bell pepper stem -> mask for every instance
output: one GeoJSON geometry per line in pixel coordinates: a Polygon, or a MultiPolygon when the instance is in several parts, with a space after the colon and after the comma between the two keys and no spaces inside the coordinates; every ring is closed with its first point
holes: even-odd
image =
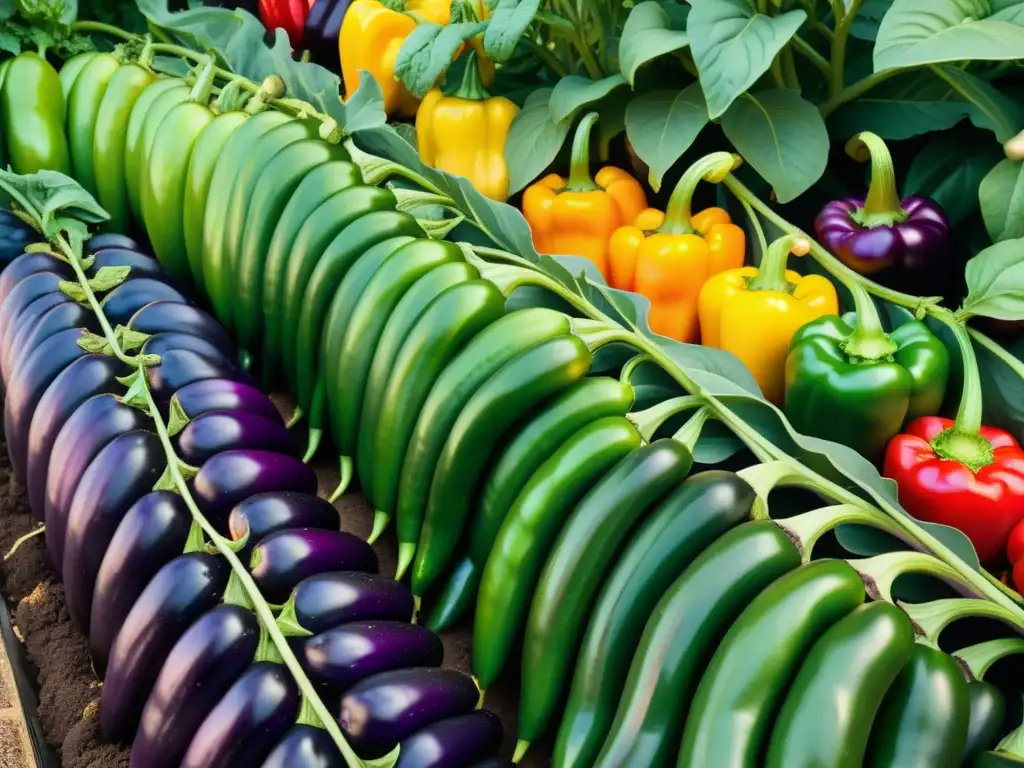
{"type": "Polygon", "coordinates": [[[692,222],[692,207],[693,197],[700,182],[705,181],[718,184],[742,162],[738,156],[725,152],[715,152],[697,161],[686,171],[672,192],[666,211],[665,221],[657,232],[674,235],[693,234],[697,231],[692,222]]]}
{"type": "Polygon", "coordinates": [[[1005,623],[1009,627],[1016,628],[1016,620],[1011,612],[995,602],[970,598],[951,598],[916,604],[904,604],[900,606],[915,625],[917,633],[926,645],[939,649],[939,640],[942,633],[949,625],[958,620],[971,617],[988,618],[1005,623]]]}
{"type": "Polygon", "coordinates": [[[810,251],[810,242],[801,234],[788,234],[779,238],[771,244],[766,252],[756,275],[749,280],[747,287],[749,291],[771,291],[788,292],[789,284],[786,278],[787,262],[790,252],[801,257],[810,251]]]}
{"type": "Polygon", "coordinates": [[[975,680],[983,680],[985,675],[991,666],[1007,656],[1024,654],[1024,639],[1017,637],[1011,638],[1001,638],[984,642],[961,649],[953,654],[962,667],[966,666],[967,670],[975,680]]]}
{"type": "Polygon", "coordinates": [[[476,52],[471,49],[467,55],[465,67],[459,88],[452,95],[453,97],[472,101],[485,101],[490,97],[490,93],[485,88],[480,77],[476,52]]]}
{"type": "Polygon", "coordinates": [[[850,357],[870,361],[888,359],[898,350],[898,346],[884,331],[875,305],[871,297],[859,281],[854,280],[849,282],[846,286],[853,296],[857,321],[853,332],[842,344],[843,351],[850,357]]]}
{"type": "Polygon", "coordinates": [[[883,140],[872,132],[862,132],[849,141],[846,152],[856,159],[861,160],[869,159],[871,163],[871,179],[867,196],[863,207],[852,214],[855,221],[864,227],[871,228],[887,226],[906,221],[908,216],[897,193],[893,160],[889,151],[883,140]]]}
{"type": "Polygon", "coordinates": [[[928,553],[913,551],[895,551],[869,558],[852,561],[851,564],[863,579],[869,595],[874,599],[895,603],[892,593],[893,585],[901,575],[913,573],[928,575],[944,582],[962,595],[977,598],[979,594],[961,576],[957,571],[928,553]]]}
{"type": "Polygon", "coordinates": [[[593,129],[598,120],[599,116],[595,111],[584,116],[576,131],[572,147],[570,175],[565,189],[569,191],[585,192],[599,189],[590,172],[590,142],[593,129]]]}

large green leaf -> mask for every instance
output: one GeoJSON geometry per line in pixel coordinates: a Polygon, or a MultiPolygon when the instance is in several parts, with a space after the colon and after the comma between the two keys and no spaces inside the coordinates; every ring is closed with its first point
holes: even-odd
{"type": "Polygon", "coordinates": [[[535,91],[527,100],[523,108],[513,122],[506,141],[505,154],[510,173],[510,193],[514,194],[524,188],[539,176],[555,159],[571,128],[571,122],[558,123],[551,119],[549,102],[553,89],[546,88],[535,91]]]}
{"type": "Polygon", "coordinates": [[[968,294],[963,303],[963,309],[966,313],[1002,320],[1024,320],[1024,238],[1012,240],[1005,240],[986,249],[968,261],[965,271],[968,294]]]}
{"type": "MultiPolygon", "coordinates": [[[[984,423],[1010,431],[1020,442],[1024,443],[1024,377],[1016,370],[995,354],[981,345],[974,344],[981,378],[984,413],[984,423]]],[[[1020,366],[1024,366],[1024,342],[1019,341],[1005,347],[1012,357],[1016,358],[1020,366]]]]}
{"type": "Polygon", "coordinates": [[[979,193],[982,214],[989,234],[994,242],[1012,239],[1024,238],[1024,162],[1004,159],[991,170],[981,183],[979,193]]]}
{"type": "Polygon", "coordinates": [[[823,175],[828,161],[829,139],[825,124],[817,108],[793,90],[772,90],[753,94],[745,94],[733,104],[722,120],[722,127],[727,137],[748,163],[771,184],[780,202],[789,202],[804,192],[823,175]]]}
{"type": "Polygon", "coordinates": [[[462,22],[444,25],[429,23],[420,23],[405,40],[399,52],[395,65],[394,74],[399,77],[411,93],[421,98],[438,83],[449,68],[455,56],[466,41],[481,33],[486,25],[482,22],[462,22]]]}
{"type": "Polygon", "coordinates": [[[540,6],[540,0],[499,0],[490,4],[493,8],[484,37],[484,48],[488,56],[498,62],[504,62],[511,58],[520,40],[533,20],[540,6]]]}
{"type": "Polygon", "coordinates": [[[716,119],[725,113],[732,103],[758,80],[770,67],[774,58],[791,39],[806,19],[804,10],[794,10],[772,17],[754,12],[751,4],[743,0],[701,0],[694,3],[688,20],[690,44],[704,90],[710,117],[716,119]]]}
{"type": "Polygon", "coordinates": [[[626,81],[619,73],[596,81],[576,75],[571,75],[561,78],[555,86],[550,96],[549,109],[552,120],[557,123],[573,120],[582,108],[603,99],[616,90],[627,85],[626,81]]]}
{"type": "Polygon", "coordinates": [[[966,102],[954,99],[942,101],[927,101],[915,99],[896,100],[867,96],[844,105],[829,117],[828,126],[835,139],[844,141],[863,131],[870,131],[885,139],[895,141],[904,140],[915,136],[951,128],[965,118],[971,112],[971,105],[966,102]]]}
{"type": "Polygon", "coordinates": [[[645,0],[632,9],[624,27],[619,44],[619,61],[621,73],[632,87],[637,72],[641,66],[662,56],[679,50],[689,45],[689,36],[684,28],[673,28],[671,17],[661,4],[652,0],[645,0]]]}
{"type": "Polygon", "coordinates": [[[861,5],[850,27],[850,35],[856,38],[872,42],[876,40],[882,19],[893,3],[893,0],[866,0],[861,5]]]}
{"type": "Polygon", "coordinates": [[[969,115],[976,126],[994,131],[999,142],[1007,141],[1018,133],[1024,126],[1024,106],[1002,93],[986,81],[963,70],[947,65],[938,65],[931,68],[957,93],[972,106],[969,115]]]}
{"type": "Polygon", "coordinates": [[[708,115],[701,88],[698,82],[681,91],[668,90],[649,92],[631,101],[627,108],[625,118],[627,135],[631,144],[638,155],[650,168],[650,181],[653,188],[658,191],[665,174],[690,147],[708,122],[708,115]]]}

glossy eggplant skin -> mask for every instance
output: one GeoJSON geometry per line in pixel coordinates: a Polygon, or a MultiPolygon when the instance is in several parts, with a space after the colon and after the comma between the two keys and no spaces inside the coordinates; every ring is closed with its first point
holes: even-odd
{"type": "Polygon", "coordinates": [[[73,271],[67,263],[59,260],[46,253],[25,253],[13,260],[0,274],[0,309],[13,289],[27,277],[40,273],[49,272],[67,279],[73,276],[73,271]]]}
{"type": "Polygon", "coordinates": [[[169,331],[152,335],[142,346],[142,353],[157,355],[161,357],[176,350],[189,350],[209,359],[222,361],[226,364],[231,364],[230,355],[225,355],[219,347],[203,338],[189,333],[169,331]]]}
{"type": "Polygon", "coordinates": [[[9,211],[0,211],[0,271],[21,254],[26,246],[39,238],[36,232],[27,224],[9,211]]]}
{"type": "Polygon", "coordinates": [[[440,720],[474,711],[480,693],[471,677],[455,670],[444,668],[409,668],[377,674],[358,683],[342,698],[339,722],[349,742],[361,757],[372,759],[386,755],[399,743],[423,728],[440,720]]]}
{"type": "Polygon", "coordinates": [[[260,764],[294,723],[299,705],[299,690],[289,671],[282,664],[259,662],[248,669],[216,705],[196,732],[181,763],[181,768],[248,768],[260,764]]]}
{"type": "Polygon", "coordinates": [[[253,578],[268,601],[277,604],[284,603],[294,588],[305,578],[330,571],[358,571],[377,574],[379,567],[378,557],[370,544],[351,533],[310,528],[279,530],[266,537],[254,548],[249,562],[253,578]]]}
{"type": "Polygon", "coordinates": [[[273,491],[293,491],[310,494],[317,494],[317,477],[313,470],[295,458],[274,452],[255,450],[233,450],[218,454],[205,463],[191,483],[194,497],[207,517],[219,530],[226,531],[227,519],[231,509],[242,501],[257,494],[273,491]]]}
{"type": "Polygon", "coordinates": [[[215,455],[229,450],[246,449],[273,451],[301,459],[303,449],[295,435],[277,420],[272,420],[256,414],[232,411],[212,411],[193,419],[177,437],[178,455],[187,463],[194,466],[201,466],[215,455]]]}
{"type": "Polygon", "coordinates": [[[347,764],[330,735],[325,730],[308,725],[296,724],[288,731],[263,763],[261,768],[347,768],[347,764]]]}
{"type": "Polygon", "coordinates": [[[139,729],[133,742],[130,768],[177,768],[189,746],[189,741],[206,717],[252,663],[260,635],[259,625],[254,613],[237,605],[223,604],[207,612],[183,634],[167,657],[142,712],[139,729]]]}
{"type": "Polygon", "coordinates": [[[189,303],[187,298],[179,291],[166,283],[152,278],[143,277],[128,280],[107,293],[101,304],[104,313],[112,326],[119,324],[125,325],[136,312],[147,304],[156,301],[176,301],[183,304],[189,303]]]}
{"type": "Polygon", "coordinates": [[[313,681],[328,686],[340,693],[345,691],[360,681],[377,673],[411,667],[436,667],[441,665],[444,655],[443,643],[436,634],[422,626],[400,621],[371,621],[343,624],[307,639],[302,644],[301,662],[313,681]]]}
{"type": "Polygon", "coordinates": [[[129,236],[117,233],[99,233],[90,238],[84,245],[84,253],[89,254],[93,254],[106,249],[113,248],[122,248],[132,250],[142,250],[141,244],[137,241],[129,236]]]}
{"type": "Polygon", "coordinates": [[[233,541],[240,541],[248,534],[246,544],[237,554],[242,562],[248,562],[252,549],[266,536],[277,531],[292,528],[321,528],[327,530],[338,530],[340,526],[340,517],[335,507],[326,500],[314,495],[284,491],[260,494],[249,498],[236,505],[230,512],[228,520],[228,531],[233,541]]]}
{"type": "Polygon", "coordinates": [[[137,250],[115,247],[101,250],[95,254],[95,260],[89,271],[94,274],[104,267],[130,267],[129,278],[133,280],[145,277],[167,282],[168,278],[160,263],[154,258],[137,250]]]}
{"type": "Polygon", "coordinates": [[[11,320],[9,326],[0,329],[0,373],[0,377],[5,376],[10,367],[12,352],[17,346],[18,338],[24,338],[36,325],[40,317],[45,314],[51,309],[65,303],[70,303],[68,297],[60,292],[50,292],[42,295],[23,308],[11,320]]]}
{"type": "Polygon", "coordinates": [[[176,395],[177,402],[186,416],[191,419],[209,411],[224,410],[241,411],[257,414],[283,422],[279,412],[270,399],[256,387],[231,379],[214,378],[197,381],[181,388],[176,395]]]}
{"type": "Polygon", "coordinates": [[[93,396],[106,393],[113,394],[123,393],[125,387],[117,382],[116,377],[126,375],[129,369],[115,357],[99,354],[87,354],[71,364],[59,374],[41,397],[30,426],[26,460],[29,505],[34,510],[44,511],[49,462],[54,443],[61,429],[79,406],[93,396]]]}
{"type": "Polygon", "coordinates": [[[122,403],[112,394],[94,396],[83,403],[67,421],[58,434],[51,451],[47,480],[44,509],[38,514],[47,524],[46,541],[51,561],[59,575],[62,569],[64,536],[68,511],[85,471],[99,452],[117,436],[149,426],[149,419],[141,411],[122,403]]]}
{"type": "Polygon", "coordinates": [[[101,677],[105,672],[110,648],[117,632],[148,583],[165,565],[183,552],[192,520],[191,515],[180,495],[174,492],[161,490],[148,493],[137,501],[127,512],[118,526],[102,559],[92,596],[89,641],[94,668],[101,677]]]}
{"type": "Polygon", "coordinates": [[[232,362],[221,358],[211,358],[187,349],[177,349],[162,355],[160,364],[147,368],[147,380],[154,398],[159,405],[165,406],[174,394],[189,384],[207,379],[232,379],[244,383],[248,377],[239,367],[232,362]]]}
{"type": "Polygon", "coordinates": [[[504,734],[500,719],[490,711],[481,710],[439,721],[428,726],[403,741],[400,746],[399,758],[394,768],[469,768],[479,761],[495,755],[501,746],[504,734]]]}
{"type": "Polygon", "coordinates": [[[117,528],[127,511],[140,499],[149,492],[165,470],[167,459],[162,444],[156,434],[147,430],[137,430],[118,437],[100,451],[83,476],[69,510],[64,538],[62,568],[67,606],[72,620],[83,633],[89,633],[92,598],[96,580],[102,561],[117,528]]]}
{"type": "Polygon", "coordinates": [[[57,303],[32,322],[20,324],[11,343],[8,361],[4,368],[5,377],[11,371],[20,370],[28,356],[42,343],[57,333],[75,328],[82,328],[95,332],[98,328],[98,323],[94,314],[88,309],[74,302],[64,301],[57,303]]]}
{"type": "Polygon", "coordinates": [[[141,712],[161,670],[161,666],[178,640],[193,623],[219,603],[230,574],[230,567],[222,557],[203,553],[190,553],[179,556],[165,565],[147,585],[118,631],[111,647],[100,705],[100,726],[105,739],[109,741],[130,739],[138,724],[141,712]]]}
{"type": "Polygon", "coordinates": [[[226,356],[233,354],[233,346],[224,328],[209,314],[194,306],[171,301],[156,301],[148,304],[137,311],[128,322],[128,327],[136,331],[153,335],[165,332],[174,332],[185,333],[202,338],[214,345],[226,356]]]}
{"type": "Polygon", "coordinates": [[[0,305],[0,329],[2,329],[2,340],[5,346],[16,331],[17,327],[16,318],[31,304],[42,296],[55,293],[63,295],[57,286],[66,278],[52,271],[43,271],[29,275],[12,287],[0,305]]]}
{"type": "Polygon", "coordinates": [[[414,599],[410,590],[402,583],[376,574],[351,571],[324,573],[304,579],[294,589],[291,599],[299,625],[315,635],[347,622],[377,620],[411,621],[414,609],[414,599]]]}

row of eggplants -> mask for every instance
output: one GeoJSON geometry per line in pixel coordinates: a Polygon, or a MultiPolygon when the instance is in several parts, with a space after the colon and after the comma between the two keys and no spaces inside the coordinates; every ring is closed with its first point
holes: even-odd
{"type": "MultiPolygon", "coordinates": [[[[64,580],[69,612],[75,625],[88,636],[95,669],[104,680],[99,722],[107,739],[132,740],[132,766],[338,766],[346,764],[327,731],[297,721],[302,693],[289,671],[265,646],[266,637],[252,609],[226,600],[232,571],[224,557],[188,544],[194,519],[182,496],[160,484],[169,458],[147,411],[124,399],[130,368],[113,355],[93,350],[98,317],[76,292],[72,265],[48,251],[34,250],[8,260],[0,277],[0,366],[5,393],[5,434],[15,476],[28,486],[30,509],[46,523],[46,543],[53,565],[64,580]]],[[[398,766],[469,766],[496,753],[502,739],[502,725],[492,713],[475,710],[479,693],[471,677],[440,667],[444,651],[436,634],[410,623],[414,599],[404,585],[377,575],[377,556],[366,542],[340,530],[337,511],[317,494],[316,474],[297,459],[298,445],[271,402],[236,365],[225,330],[169,283],[160,265],[125,236],[100,234],[87,243],[87,272],[109,324],[160,361],[146,367],[146,385],[162,412],[174,414],[170,431],[177,459],[198,471],[188,480],[191,494],[210,523],[234,540],[265,600],[285,607],[293,650],[361,758],[378,758],[399,746],[398,766]]],[[[29,243],[32,233],[7,213],[0,218],[0,244],[8,255],[29,243]]]]}

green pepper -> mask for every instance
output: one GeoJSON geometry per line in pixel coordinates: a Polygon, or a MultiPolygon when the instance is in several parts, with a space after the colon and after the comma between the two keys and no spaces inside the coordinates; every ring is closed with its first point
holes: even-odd
{"type": "Polygon", "coordinates": [[[977,755],[996,746],[1005,721],[1006,707],[1005,700],[1001,690],[991,683],[979,680],[968,683],[967,687],[970,705],[969,725],[965,744],[960,763],[966,766],[977,755]]]}
{"type": "Polygon", "coordinates": [[[899,433],[904,424],[918,417],[937,414],[944,397],[949,369],[949,356],[944,344],[920,321],[910,321],[887,335],[883,330],[871,299],[859,284],[850,284],[857,311],[843,317],[827,316],[808,323],[793,336],[786,365],[786,393],[784,410],[791,423],[800,433],[841,443],[857,451],[872,461],[880,460],[889,441],[899,433]]]}
{"type": "Polygon", "coordinates": [[[70,155],[64,129],[65,105],[59,74],[39,53],[28,51],[15,58],[8,67],[0,100],[0,113],[2,117],[2,133],[6,141],[13,170],[19,174],[31,174],[44,169],[58,171],[70,176],[70,155]]]}

